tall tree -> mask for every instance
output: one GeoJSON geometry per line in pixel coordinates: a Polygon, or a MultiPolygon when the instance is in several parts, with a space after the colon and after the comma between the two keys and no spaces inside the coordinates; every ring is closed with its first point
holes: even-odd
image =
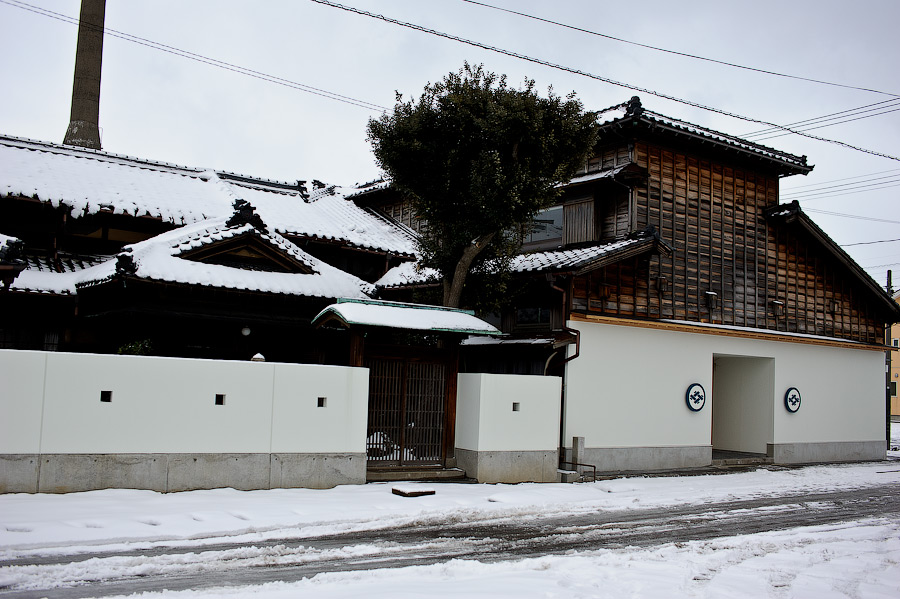
{"type": "Polygon", "coordinates": [[[416,215],[427,223],[419,243],[423,264],[436,269],[443,277],[443,305],[459,307],[465,282],[470,272],[502,272],[520,245],[519,227],[531,221],[538,211],[548,206],[585,160],[596,139],[595,113],[585,111],[573,93],[562,99],[549,90],[546,98],[535,92],[534,81],[528,79],[520,89],[507,86],[506,78],[466,64],[460,71],[448,75],[440,82],[427,85],[418,100],[405,100],[398,94],[394,110],[368,122],[368,134],[377,162],[391,180],[393,187],[410,201],[416,215]]]}

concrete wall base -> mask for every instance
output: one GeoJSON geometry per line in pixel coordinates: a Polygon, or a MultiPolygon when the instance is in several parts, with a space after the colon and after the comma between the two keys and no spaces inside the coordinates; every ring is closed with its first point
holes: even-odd
{"type": "Polygon", "coordinates": [[[464,470],[468,477],[476,479],[480,483],[557,482],[558,454],[556,450],[506,451],[476,451],[456,448],[457,465],[464,470]]]}
{"type": "Polygon", "coordinates": [[[886,445],[884,440],[870,441],[795,443],[767,444],[767,455],[773,458],[776,464],[797,464],[835,462],[871,461],[884,459],[886,454],[886,445]]]}
{"type": "Polygon", "coordinates": [[[0,454],[0,493],[67,493],[112,488],[146,489],[161,492],[171,492],[228,487],[243,490],[278,488],[328,488],[343,484],[365,484],[366,454],[236,454],[0,454]]]}
{"type": "MultiPolygon", "coordinates": [[[[710,466],[712,462],[712,446],[699,446],[624,447],[603,447],[585,448],[581,461],[587,464],[594,464],[597,468],[597,472],[650,471],[710,466]]],[[[571,460],[571,449],[566,449],[566,460],[571,460]]]]}
{"type": "Polygon", "coordinates": [[[32,454],[0,454],[0,493],[38,493],[39,456],[32,454]]]}
{"type": "Polygon", "coordinates": [[[366,480],[367,456],[363,453],[358,454],[271,454],[270,488],[305,488],[324,489],[343,484],[364,484],[366,480]]]}

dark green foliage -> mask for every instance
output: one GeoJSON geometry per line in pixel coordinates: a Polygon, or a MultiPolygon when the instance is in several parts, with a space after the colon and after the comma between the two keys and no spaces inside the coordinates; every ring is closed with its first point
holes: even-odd
{"type": "Polygon", "coordinates": [[[151,339],[145,339],[143,340],[130,342],[123,345],[118,348],[117,353],[123,355],[152,355],[153,349],[153,345],[151,339]]]}
{"type": "Polygon", "coordinates": [[[572,96],[562,99],[550,91],[545,99],[534,91],[534,81],[527,81],[522,89],[509,88],[504,77],[467,64],[459,72],[448,75],[442,82],[428,85],[417,101],[398,99],[393,111],[369,122],[368,135],[377,160],[399,192],[409,199],[417,215],[429,223],[420,243],[424,263],[442,273],[445,283],[444,304],[458,305],[463,282],[469,271],[486,275],[503,272],[520,245],[516,225],[529,222],[537,211],[549,205],[559,193],[559,185],[567,182],[582,165],[596,138],[595,114],[584,112],[581,103],[572,96]],[[452,287],[458,286],[454,302],[452,287]]]}

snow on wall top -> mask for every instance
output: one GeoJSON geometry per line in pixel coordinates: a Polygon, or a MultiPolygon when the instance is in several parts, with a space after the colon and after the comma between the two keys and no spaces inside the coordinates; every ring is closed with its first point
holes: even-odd
{"type": "Polygon", "coordinates": [[[349,244],[353,246],[412,256],[415,246],[414,239],[404,230],[396,227],[345,198],[344,192],[351,193],[356,189],[317,189],[315,201],[307,202],[296,187],[264,180],[233,176],[206,169],[183,167],[96,151],[10,137],[0,136],[0,196],[23,196],[70,207],[74,217],[105,211],[114,213],[157,218],[178,225],[185,225],[206,219],[230,216],[235,198],[247,199],[269,225],[282,233],[349,244]]]}

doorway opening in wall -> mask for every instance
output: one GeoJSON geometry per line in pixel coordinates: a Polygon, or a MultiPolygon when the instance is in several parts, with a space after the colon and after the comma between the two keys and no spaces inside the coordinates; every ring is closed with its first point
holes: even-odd
{"type": "Polygon", "coordinates": [[[455,388],[449,384],[455,380],[457,369],[445,352],[423,348],[395,348],[391,351],[371,351],[366,357],[365,364],[370,370],[369,403],[367,437],[368,469],[408,467],[444,467],[448,456],[448,418],[454,415],[455,388]]]}
{"type": "Polygon", "coordinates": [[[774,437],[774,358],[717,354],[713,356],[712,413],[711,440],[714,460],[725,459],[766,458],[774,437]]]}

